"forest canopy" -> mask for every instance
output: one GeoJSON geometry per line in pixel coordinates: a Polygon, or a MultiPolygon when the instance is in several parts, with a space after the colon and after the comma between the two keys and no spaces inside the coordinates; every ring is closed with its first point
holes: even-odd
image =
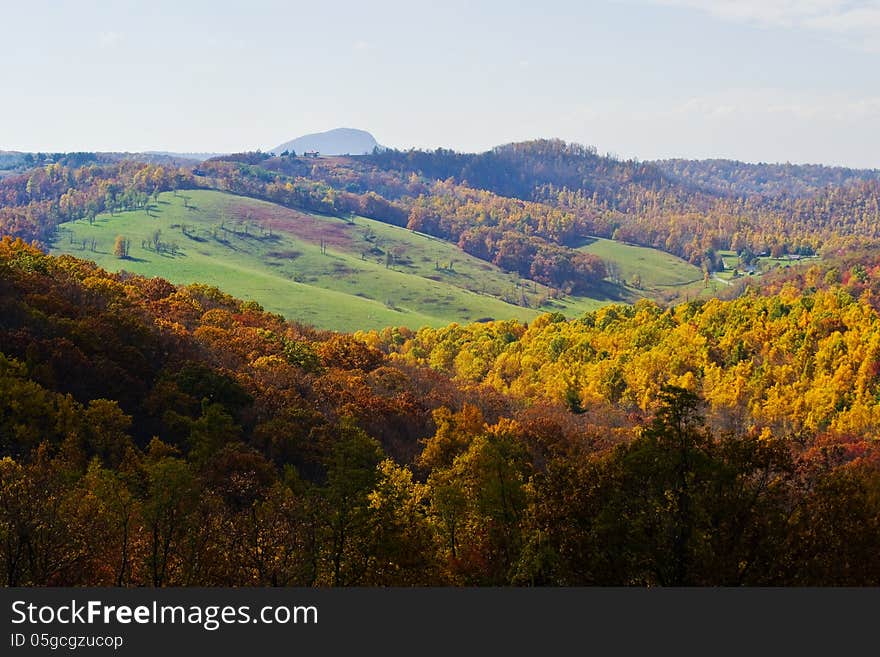
{"type": "Polygon", "coordinates": [[[869,293],[873,272],[862,282],[824,282],[812,293],[784,285],[780,293],[662,308],[649,303],[611,307],[572,321],[548,314],[528,326],[508,321],[415,332],[402,327],[356,336],[313,331],[203,285],[175,286],[162,280],[110,273],[70,256],[56,258],[8,237],[0,243],[0,528],[3,581],[8,585],[289,585],[876,584],[880,579],[875,553],[880,507],[877,425],[879,319],[869,293]]]}

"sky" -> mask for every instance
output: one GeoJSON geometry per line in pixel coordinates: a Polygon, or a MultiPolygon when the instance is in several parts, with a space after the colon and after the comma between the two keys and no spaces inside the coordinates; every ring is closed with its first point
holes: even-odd
{"type": "Polygon", "coordinates": [[[382,145],[481,151],[508,142],[552,136],[594,146],[602,153],[637,159],[722,157],[754,162],[804,162],[880,168],[880,0],[648,0],[372,2],[323,1],[55,0],[3,1],[0,10],[0,150],[227,152],[271,147],[303,134],[344,126],[369,130],[382,145]]]}

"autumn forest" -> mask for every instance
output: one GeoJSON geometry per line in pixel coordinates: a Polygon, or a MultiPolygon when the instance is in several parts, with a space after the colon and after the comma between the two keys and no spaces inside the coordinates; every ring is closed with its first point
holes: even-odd
{"type": "MultiPolygon", "coordinates": [[[[829,167],[738,163],[722,160],[623,160],[557,139],[504,145],[483,153],[380,149],[359,157],[247,152],[190,162],[173,156],[74,153],[33,156],[0,175],[0,573],[5,586],[801,586],[880,586],[880,172],[829,167]],[[370,233],[359,220],[377,221],[453,249],[518,287],[503,302],[528,309],[528,320],[499,316],[441,326],[400,324],[343,332],[265,310],[259,301],[233,297],[220,286],[130,272],[139,253],[181,263],[207,239],[237,250],[228,238],[179,230],[181,243],[132,239],[112,222],[140,211],[149,223],[171,193],[186,206],[188,190],[208,190],[294,210],[285,222],[317,217],[370,233]],[[583,248],[597,238],[669,257],[698,273],[693,281],[663,287],[620,275],[623,264],[583,248]],[[115,269],[97,266],[86,243],[77,257],[55,251],[68,226],[107,225],[115,269]]],[[[253,215],[240,238],[275,240],[291,227],[253,215]]],[[[388,270],[414,268],[389,249],[378,258],[388,270]]],[[[464,276],[437,259],[432,283],[464,276]]]]}

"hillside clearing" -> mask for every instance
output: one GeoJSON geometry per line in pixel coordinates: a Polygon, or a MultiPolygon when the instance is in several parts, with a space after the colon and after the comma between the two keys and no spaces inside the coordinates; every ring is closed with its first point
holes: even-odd
{"type": "Polygon", "coordinates": [[[529,320],[548,310],[575,316],[608,302],[606,298],[549,299],[550,290],[464,253],[452,244],[370,219],[355,217],[348,220],[297,211],[262,201],[209,190],[191,190],[176,193],[163,193],[144,210],[98,215],[92,224],[83,219],[61,225],[51,251],[89,258],[110,271],[125,270],[148,276],[160,276],[178,284],[203,283],[217,286],[234,296],[259,302],[266,309],[315,326],[343,331],[405,325],[413,328],[496,319],[529,320]],[[128,258],[118,258],[113,251],[117,235],[129,240],[128,258]]]}

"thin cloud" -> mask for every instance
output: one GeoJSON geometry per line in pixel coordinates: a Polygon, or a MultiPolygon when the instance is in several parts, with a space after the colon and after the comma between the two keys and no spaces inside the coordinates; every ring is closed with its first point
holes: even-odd
{"type": "Polygon", "coordinates": [[[691,9],[709,14],[719,19],[755,25],[766,28],[805,29],[834,38],[838,38],[842,44],[874,52],[880,51],[880,0],[649,0],[655,4],[691,9]]]}
{"type": "Polygon", "coordinates": [[[696,121],[714,123],[746,120],[752,122],[783,121],[848,123],[867,120],[880,122],[880,96],[853,96],[842,94],[795,93],[773,88],[730,89],[719,93],[676,98],[665,102],[647,101],[635,106],[622,101],[609,99],[596,101],[589,106],[578,107],[572,115],[585,122],[597,120],[620,119],[643,123],[662,122],[667,120],[696,121]]]}
{"type": "Polygon", "coordinates": [[[99,43],[102,48],[113,48],[120,44],[124,39],[124,34],[116,31],[107,31],[109,32],[104,32],[99,35],[99,43]]]}
{"type": "Polygon", "coordinates": [[[850,3],[840,0],[654,0],[658,4],[690,8],[702,11],[723,19],[760,24],[766,26],[775,26],[794,27],[810,19],[840,15],[850,3]]]}
{"type": "Polygon", "coordinates": [[[870,119],[880,120],[880,96],[856,97],[840,94],[822,94],[794,93],[773,89],[740,89],[722,93],[694,97],[678,102],[664,111],[671,115],[701,117],[707,119],[778,117],[810,121],[838,121],[843,122],[870,119]]]}
{"type": "Polygon", "coordinates": [[[709,158],[721,157],[746,161],[819,163],[870,168],[880,168],[880,137],[874,127],[880,123],[880,92],[871,90],[865,94],[743,87],[714,93],[682,94],[665,99],[647,98],[637,104],[607,97],[567,108],[555,124],[554,133],[573,140],[595,145],[601,150],[611,146],[623,157],[646,159],[673,157],[709,158]]]}

